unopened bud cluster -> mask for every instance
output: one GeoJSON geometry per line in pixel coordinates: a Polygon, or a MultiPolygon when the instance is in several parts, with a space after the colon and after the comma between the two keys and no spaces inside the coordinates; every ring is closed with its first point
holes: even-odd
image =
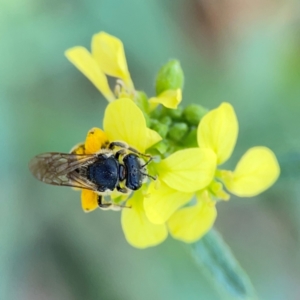
{"type": "MultiPolygon", "coordinates": [[[[159,154],[163,157],[180,149],[197,146],[197,127],[201,119],[208,111],[208,110],[197,104],[190,104],[184,108],[179,106],[175,109],[170,109],[163,106],[159,106],[152,110],[149,104],[147,95],[143,92],[137,92],[136,94],[135,101],[144,113],[148,126],[157,132],[163,139],[160,143],[156,144],[152,150],[153,154],[159,154]]],[[[184,75],[179,62],[176,60],[171,60],[160,69],[156,78],[156,97],[160,95],[165,91],[181,89],[182,91],[184,80],[184,75]]]]}
{"type": "Polygon", "coordinates": [[[197,147],[197,127],[202,117],[206,114],[207,110],[201,106],[196,104],[192,104],[183,108],[180,106],[175,110],[162,107],[155,110],[154,116],[150,115],[150,128],[156,131],[160,134],[163,139],[159,144],[155,145],[155,149],[162,155],[171,153],[180,149],[192,147],[197,147]]]}

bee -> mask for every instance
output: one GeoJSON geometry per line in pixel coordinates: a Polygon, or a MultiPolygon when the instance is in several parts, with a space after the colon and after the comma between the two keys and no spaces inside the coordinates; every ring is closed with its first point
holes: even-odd
{"type": "Polygon", "coordinates": [[[138,190],[147,179],[147,177],[156,180],[154,176],[148,174],[147,170],[147,166],[153,159],[151,155],[141,153],[134,148],[123,142],[112,142],[105,148],[100,150],[94,154],[85,154],[65,153],[51,152],[38,155],[33,158],[29,164],[29,168],[34,177],[43,182],[51,185],[66,186],[91,190],[98,194],[98,206],[102,209],[106,209],[118,207],[121,208],[126,206],[113,204],[112,202],[104,202],[103,197],[110,194],[115,191],[125,194],[138,190]]]}

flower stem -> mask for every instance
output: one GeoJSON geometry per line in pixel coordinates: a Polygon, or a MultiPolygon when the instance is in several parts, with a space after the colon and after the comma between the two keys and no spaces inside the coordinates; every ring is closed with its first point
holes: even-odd
{"type": "Polygon", "coordinates": [[[216,230],[212,229],[199,241],[192,245],[191,249],[191,253],[197,263],[201,269],[205,269],[208,276],[213,282],[215,287],[219,289],[221,293],[220,294],[224,296],[224,291],[226,291],[228,296],[232,296],[235,299],[258,299],[255,295],[254,289],[248,276],[236,260],[227,244],[224,241],[221,236],[216,230]]]}

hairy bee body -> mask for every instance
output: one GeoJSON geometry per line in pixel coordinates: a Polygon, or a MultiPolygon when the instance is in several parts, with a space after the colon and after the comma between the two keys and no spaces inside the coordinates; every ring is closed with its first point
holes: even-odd
{"type": "Polygon", "coordinates": [[[36,156],[30,161],[29,166],[31,172],[37,179],[48,184],[73,187],[91,190],[99,194],[99,198],[98,202],[100,207],[107,207],[107,204],[102,204],[102,196],[108,194],[116,190],[122,193],[126,193],[140,189],[146,177],[151,177],[147,172],[146,166],[152,159],[149,155],[141,154],[135,149],[122,142],[114,142],[109,145],[107,149],[102,149],[98,153],[92,154],[57,153],[53,152],[41,154],[36,156]],[[150,159],[145,163],[141,156],[149,157],[150,159]],[[113,151],[117,146],[119,151],[113,151]]]}

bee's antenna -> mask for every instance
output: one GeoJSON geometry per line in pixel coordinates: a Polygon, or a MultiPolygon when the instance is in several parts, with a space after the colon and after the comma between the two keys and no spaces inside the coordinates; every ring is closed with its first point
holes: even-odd
{"type": "Polygon", "coordinates": [[[157,176],[154,176],[144,173],[141,172],[141,174],[150,178],[153,180],[156,180],[157,178],[157,176]]]}
{"type": "Polygon", "coordinates": [[[153,159],[153,157],[150,157],[148,161],[143,165],[140,167],[143,168],[149,164],[153,159]]]}

